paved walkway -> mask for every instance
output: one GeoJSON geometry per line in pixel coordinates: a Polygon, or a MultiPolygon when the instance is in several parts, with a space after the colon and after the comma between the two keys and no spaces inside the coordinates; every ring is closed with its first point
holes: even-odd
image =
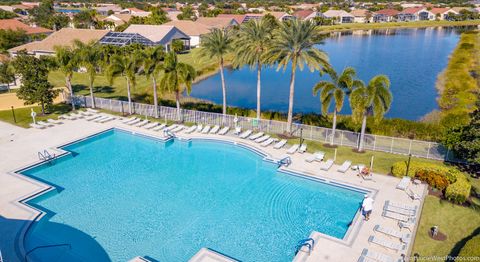
{"type": "MultiPolygon", "coordinates": [[[[18,261],[18,246],[22,247],[20,239],[22,230],[24,230],[30,221],[36,217],[38,213],[18,203],[18,201],[44,189],[44,185],[22,177],[8,174],[13,171],[32,164],[39,160],[36,152],[48,149],[52,152],[55,147],[84,137],[112,127],[117,127],[160,137],[163,133],[125,125],[118,120],[103,124],[91,122],[82,119],[72,121],[66,120],[64,124],[42,130],[20,128],[6,123],[0,122],[0,221],[0,249],[6,261],[18,261]]],[[[319,171],[319,162],[307,163],[304,159],[311,155],[307,153],[301,154],[297,153],[291,156],[293,163],[289,168],[314,177],[341,182],[354,186],[365,188],[376,192],[375,196],[374,211],[370,219],[367,223],[360,218],[352,230],[352,240],[348,242],[335,240],[319,234],[311,234],[317,241],[313,252],[308,256],[303,251],[297,257],[297,261],[357,261],[364,248],[381,252],[397,258],[408,251],[398,252],[392,251],[368,242],[368,236],[373,235],[396,243],[400,243],[398,239],[392,238],[373,231],[374,225],[379,224],[399,230],[395,220],[382,217],[381,211],[386,200],[411,204],[420,205],[419,201],[413,202],[404,191],[394,189],[400,180],[389,176],[374,174],[372,181],[367,181],[357,176],[351,169],[344,174],[336,171],[338,167],[334,165],[329,171],[319,171]]],[[[261,150],[265,152],[274,158],[279,159],[286,153],[286,149],[277,150],[272,147],[262,147],[252,141],[232,136],[206,135],[195,133],[191,135],[180,132],[177,136],[187,138],[199,137],[220,138],[243,143],[261,150]]],[[[422,195],[426,189],[424,185],[410,186],[415,193],[422,195]]],[[[139,255],[149,255],[147,254],[132,254],[132,258],[139,255]]],[[[334,157],[327,154],[326,159],[334,157]]]]}

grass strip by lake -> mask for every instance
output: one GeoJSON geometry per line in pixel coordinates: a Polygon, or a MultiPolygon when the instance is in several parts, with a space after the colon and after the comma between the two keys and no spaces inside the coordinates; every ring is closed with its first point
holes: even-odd
{"type": "Polygon", "coordinates": [[[460,26],[469,26],[480,25],[480,20],[454,21],[446,21],[442,20],[440,21],[425,21],[403,22],[396,22],[374,23],[354,23],[342,24],[327,26],[319,26],[319,29],[323,32],[327,33],[334,32],[356,30],[386,29],[416,28],[435,27],[460,26]]]}
{"type": "Polygon", "coordinates": [[[440,93],[440,97],[438,101],[442,114],[442,118],[447,118],[450,114],[450,121],[453,125],[457,124],[468,123],[468,113],[472,112],[475,108],[475,102],[477,101],[480,90],[480,31],[464,32],[451,56],[447,67],[438,77],[436,85],[440,93]]]}
{"type": "Polygon", "coordinates": [[[413,250],[413,254],[418,253],[420,257],[419,261],[441,261],[439,260],[428,260],[428,256],[438,256],[457,255],[459,251],[466,241],[473,235],[480,233],[480,212],[471,208],[455,205],[447,201],[442,200],[437,197],[430,195],[426,197],[421,218],[420,223],[415,240],[413,250]],[[429,235],[429,229],[434,226],[438,226],[441,233],[446,234],[447,238],[443,241],[432,240],[429,235]]]}

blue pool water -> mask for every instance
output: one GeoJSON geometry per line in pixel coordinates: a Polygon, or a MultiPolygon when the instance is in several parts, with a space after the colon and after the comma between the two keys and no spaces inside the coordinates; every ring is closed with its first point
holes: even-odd
{"type": "Polygon", "coordinates": [[[72,155],[57,159],[56,164],[39,166],[21,173],[56,186],[57,190],[30,200],[29,204],[47,212],[46,216],[32,226],[25,239],[26,251],[42,245],[71,244],[71,249],[66,246],[39,249],[31,253],[30,257],[44,261],[126,261],[136,256],[149,256],[159,261],[186,261],[203,247],[207,247],[244,261],[288,261],[292,259],[297,241],[308,237],[313,230],[339,238],[344,237],[363,199],[363,193],[341,188],[299,177],[278,172],[275,165],[264,161],[258,154],[239,146],[217,142],[196,140],[191,142],[175,141],[167,143],[117,130],[111,130],[83,141],[65,147],[72,155]]]}
{"type": "MultiPolygon", "coordinates": [[[[435,84],[438,75],[446,66],[448,62],[448,57],[455,47],[459,38],[457,30],[450,28],[428,28],[424,29],[375,30],[366,35],[362,35],[347,33],[337,34],[325,39],[324,44],[317,46],[328,54],[331,63],[336,70],[340,71],[349,66],[354,67],[357,71],[359,78],[367,82],[374,76],[378,74],[385,74],[391,79],[391,88],[394,98],[391,109],[386,116],[392,118],[401,118],[413,120],[417,120],[438,107],[436,102],[437,92],[435,84]]],[[[232,106],[256,109],[256,71],[251,71],[248,67],[244,67],[239,70],[227,70],[225,77],[227,88],[227,103],[232,106]]],[[[263,69],[262,78],[262,110],[272,110],[286,112],[288,108],[290,69],[283,73],[271,67],[263,69]]],[[[312,95],[312,88],[321,79],[318,72],[312,73],[306,69],[297,72],[294,105],[294,112],[320,112],[320,106],[319,98],[312,95]]],[[[221,81],[218,73],[192,86],[191,96],[208,100],[221,104],[222,100],[221,81]]],[[[350,114],[349,103],[346,99],[342,114],[350,114]]]]}

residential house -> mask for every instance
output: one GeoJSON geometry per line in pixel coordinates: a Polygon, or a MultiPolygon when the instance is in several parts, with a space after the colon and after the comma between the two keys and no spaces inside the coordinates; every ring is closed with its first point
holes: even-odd
{"type": "Polygon", "coordinates": [[[163,8],[161,9],[167,13],[167,17],[171,20],[174,21],[178,20],[178,15],[182,13],[181,11],[175,9],[169,8],[163,8]]]}
{"type": "Polygon", "coordinates": [[[350,14],[354,16],[354,22],[357,23],[368,23],[373,21],[372,16],[372,15],[369,10],[363,9],[356,9],[350,12],[350,14]]]}
{"type": "Polygon", "coordinates": [[[326,18],[331,19],[340,24],[345,23],[353,23],[354,21],[354,16],[347,12],[343,10],[329,10],[321,14],[326,18]]]}
{"type": "Polygon", "coordinates": [[[430,20],[434,20],[436,15],[429,11],[424,7],[413,7],[411,8],[407,8],[397,14],[397,20],[400,21],[417,21],[430,20]]]}
{"type": "Polygon", "coordinates": [[[20,30],[25,32],[28,36],[43,35],[47,35],[52,33],[54,31],[49,29],[41,27],[31,26],[25,24],[18,20],[14,19],[2,19],[4,20],[0,20],[0,30],[13,30],[15,31],[20,30]]]}
{"type": "Polygon", "coordinates": [[[110,31],[106,30],[77,29],[69,28],[63,28],[58,31],[54,32],[44,39],[40,41],[36,41],[12,48],[13,49],[8,50],[11,55],[14,56],[16,55],[18,51],[25,50],[30,54],[37,56],[46,55],[55,55],[55,46],[70,46],[70,47],[74,45],[74,40],[78,40],[84,43],[88,43],[92,41],[98,41],[110,31]]]}
{"type": "Polygon", "coordinates": [[[227,14],[220,14],[216,17],[229,18],[231,18],[235,20],[238,24],[241,24],[247,22],[252,19],[260,19],[267,14],[274,16],[277,20],[282,21],[288,20],[293,18],[294,16],[287,14],[289,13],[283,12],[267,12],[265,13],[257,13],[259,14],[253,13],[248,13],[243,15],[227,14]]]}
{"type": "Polygon", "coordinates": [[[232,14],[220,14],[216,17],[219,18],[230,18],[235,20],[237,24],[242,24],[244,22],[245,16],[246,15],[232,14]]]}
{"type": "Polygon", "coordinates": [[[316,11],[310,10],[298,10],[293,13],[293,17],[294,17],[301,20],[312,20],[316,18],[317,17],[321,17],[322,15],[321,13],[316,11]]]}
{"type": "Polygon", "coordinates": [[[129,14],[133,16],[145,17],[150,15],[152,13],[147,11],[146,11],[136,8],[127,8],[120,11],[120,14],[129,14]]]}
{"type": "Polygon", "coordinates": [[[268,14],[274,16],[277,20],[282,21],[286,21],[291,19],[294,18],[293,16],[285,12],[268,12],[264,14],[268,14]]]}
{"type": "Polygon", "coordinates": [[[190,46],[193,48],[198,47],[200,44],[202,35],[208,34],[213,26],[208,26],[204,24],[188,20],[177,20],[175,21],[171,21],[164,24],[164,25],[168,25],[173,26],[177,28],[184,33],[190,37],[190,46]]]}
{"type": "Polygon", "coordinates": [[[454,16],[460,14],[456,11],[450,8],[433,8],[430,10],[429,11],[435,15],[435,19],[442,20],[451,20],[453,15],[454,16]]]}
{"type": "Polygon", "coordinates": [[[105,5],[94,7],[94,8],[99,15],[107,16],[112,13],[112,12],[117,14],[121,12],[122,10],[123,9],[119,6],[115,4],[105,4],[105,5]]]}
{"type": "Polygon", "coordinates": [[[220,28],[218,29],[227,28],[233,26],[239,25],[239,24],[235,19],[226,17],[222,17],[216,16],[218,17],[199,17],[195,22],[206,26],[210,28],[220,28]]]}
{"type": "Polygon", "coordinates": [[[124,24],[128,23],[133,16],[129,14],[113,14],[109,16],[102,19],[102,21],[107,21],[113,23],[113,26],[108,28],[111,30],[115,29],[115,28],[124,24]]]}
{"type": "Polygon", "coordinates": [[[383,9],[373,13],[373,22],[391,22],[395,21],[397,16],[400,12],[400,11],[393,9],[383,9]]]}
{"type": "Polygon", "coordinates": [[[111,32],[105,35],[99,42],[102,44],[110,44],[120,46],[127,45],[133,43],[138,43],[149,46],[156,46],[161,45],[165,47],[165,51],[170,51],[172,42],[175,40],[179,40],[183,42],[185,51],[186,50],[190,49],[190,37],[176,27],[171,25],[134,25],[130,25],[124,32],[111,32]]]}

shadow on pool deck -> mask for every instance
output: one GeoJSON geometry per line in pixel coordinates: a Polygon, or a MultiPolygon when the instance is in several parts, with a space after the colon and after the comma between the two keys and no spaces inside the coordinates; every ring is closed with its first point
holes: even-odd
{"type": "Polygon", "coordinates": [[[30,228],[28,234],[34,233],[35,227],[42,227],[42,231],[46,230],[50,232],[55,232],[55,237],[57,240],[44,239],[33,236],[28,237],[31,241],[35,241],[35,244],[25,244],[25,254],[20,255],[19,245],[20,241],[20,233],[19,229],[27,225],[29,221],[23,220],[10,219],[0,216],[0,227],[4,230],[11,231],[6,234],[2,234],[0,241],[0,250],[2,250],[3,261],[77,261],[86,259],[89,261],[111,261],[108,255],[101,245],[91,236],[73,227],[67,225],[54,222],[50,222],[47,218],[42,219],[41,222],[34,223],[30,228]],[[77,258],[74,260],[72,259],[72,255],[77,258]],[[77,259],[80,254],[81,259],[77,259]]]}

